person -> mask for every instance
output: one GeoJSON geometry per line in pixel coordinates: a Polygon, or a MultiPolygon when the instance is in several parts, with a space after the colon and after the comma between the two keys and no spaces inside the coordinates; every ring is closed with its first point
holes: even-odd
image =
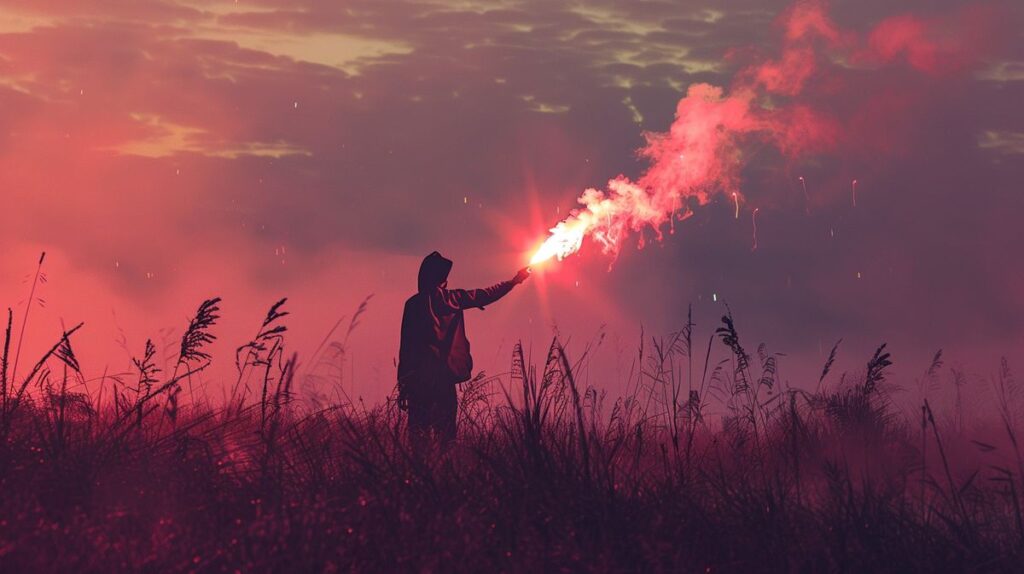
{"type": "Polygon", "coordinates": [[[456,385],[470,379],[473,365],[469,342],[466,336],[463,312],[468,309],[484,307],[499,300],[529,277],[529,268],[523,268],[511,279],[483,289],[448,289],[447,282],[453,263],[435,250],[424,258],[418,273],[418,292],[405,302],[402,321],[398,368],[399,409],[408,410],[408,431],[411,439],[418,442],[432,434],[444,444],[455,438],[457,408],[456,385]]]}

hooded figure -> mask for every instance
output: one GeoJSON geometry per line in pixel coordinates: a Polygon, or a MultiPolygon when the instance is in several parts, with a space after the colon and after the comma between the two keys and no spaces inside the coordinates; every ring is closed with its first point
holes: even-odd
{"type": "Polygon", "coordinates": [[[399,406],[409,412],[409,434],[421,435],[432,430],[445,442],[455,437],[457,400],[455,385],[471,378],[473,364],[469,342],[466,337],[463,313],[464,309],[483,308],[501,298],[529,276],[528,268],[521,269],[514,278],[483,289],[447,289],[447,279],[453,263],[435,251],[428,255],[421,264],[418,279],[418,292],[407,300],[403,314],[398,369],[399,406]]]}

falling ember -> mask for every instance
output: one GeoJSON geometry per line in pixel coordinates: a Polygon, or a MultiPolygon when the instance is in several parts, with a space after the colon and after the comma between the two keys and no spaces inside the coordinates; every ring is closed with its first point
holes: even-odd
{"type": "Polygon", "coordinates": [[[852,204],[855,208],[857,204],[856,199],[856,191],[857,181],[855,178],[852,182],[852,204]]]}
{"type": "Polygon", "coordinates": [[[752,226],[753,230],[752,239],[752,251],[756,251],[758,246],[757,231],[757,223],[756,218],[759,208],[755,208],[752,213],[752,226]]]}
{"type": "Polygon", "coordinates": [[[735,216],[734,214],[735,219],[739,219],[739,209],[738,194],[735,192],[733,192],[732,195],[734,201],[735,207],[735,216]]]}
{"type": "Polygon", "coordinates": [[[800,176],[799,179],[801,183],[803,192],[805,199],[805,209],[807,213],[810,213],[810,202],[805,179],[803,176],[800,176]]]}

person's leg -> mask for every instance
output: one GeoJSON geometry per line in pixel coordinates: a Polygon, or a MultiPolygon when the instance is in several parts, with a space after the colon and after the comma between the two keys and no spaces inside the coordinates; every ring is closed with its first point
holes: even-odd
{"type": "Polygon", "coordinates": [[[409,397],[408,424],[409,437],[414,446],[423,446],[430,441],[431,434],[442,444],[446,444],[456,437],[457,398],[455,385],[440,377],[429,381],[422,381],[421,391],[409,397]]]}
{"type": "Polygon", "coordinates": [[[409,441],[413,448],[419,450],[429,442],[432,418],[430,415],[431,407],[430,395],[422,391],[429,381],[417,381],[417,384],[412,387],[416,390],[410,392],[408,398],[408,408],[407,431],[409,441]]]}
{"type": "Polygon", "coordinates": [[[452,384],[445,384],[438,398],[435,422],[435,428],[442,444],[447,444],[456,438],[457,430],[456,424],[457,418],[457,400],[456,385],[452,384]]]}
{"type": "Polygon", "coordinates": [[[422,452],[429,436],[429,428],[425,423],[422,409],[422,405],[416,404],[410,401],[408,413],[408,417],[407,434],[409,443],[414,452],[422,452]]]}

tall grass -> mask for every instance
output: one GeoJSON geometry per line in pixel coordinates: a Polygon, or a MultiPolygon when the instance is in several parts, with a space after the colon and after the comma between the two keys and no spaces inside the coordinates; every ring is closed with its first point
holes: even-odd
{"type": "MultiPolygon", "coordinates": [[[[993,378],[999,436],[967,436],[962,415],[943,425],[924,394],[919,428],[892,404],[899,387],[889,381],[892,359],[882,344],[859,372],[836,374],[837,342],[817,379],[797,386],[779,376],[779,356],[762,346],[748,355],[731,312],[702,344],[691,313],[679,333],[641,340],[627,394],[606,405],[604,394],[580,381],[590,348],[573,351],[555,337],[536,363],[516,344],[508,375],[479,377],[461,386],[460,439],[450,448],[411,448],[405,437],[405,420],[392,399],[371,408],[351,401],[300,400],[299,389],[331,378],[320,353],[307,370],[287,351],[285,299],[273,304],[252,340],[238,347],[235,358],[238,376],[221,407],[199,394],[185,398],[179,390],[214,360],[206,351],[218,318],[218,298],[202,302],[184,335],[171,373],[156,367],[156,346],[148,340],[131,373],[106,376],[91,395],[71,343],[81,325],[68,329],[23,379],[4,376],[0,456],[0,566],[6,571],[702,571],[873,572],[1018,571],[1024,545],[1020,498],[1024,461],[1018,442],[1019,394],[1007,361],[993,378]]],[[[939,354],[925,376],[934,379],[942,368],[939,354]]],[[[365,301],[350,324],[346,339],[365,310],[365,301]]],[[[328,357],[344,359],[342,340],[328,357]]],[[[3,365],[12,334],[8,325],[3,365]]]]}

